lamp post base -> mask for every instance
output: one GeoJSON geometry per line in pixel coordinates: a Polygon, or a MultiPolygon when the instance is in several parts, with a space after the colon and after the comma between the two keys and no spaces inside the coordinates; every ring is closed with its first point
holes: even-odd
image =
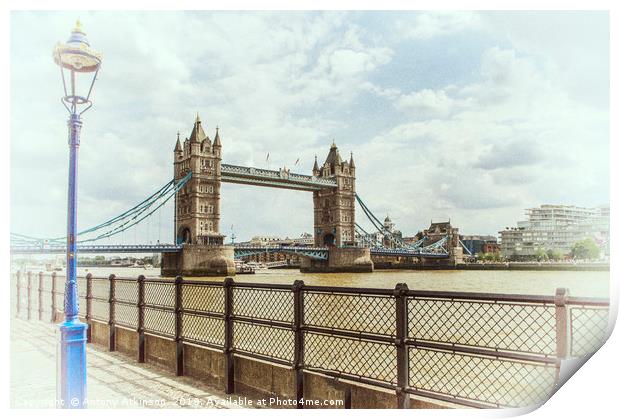
{"type": "Polygon", "coordinates": [[[62,408],[84,408],[87,396],[86,375],[86,353],[87,331],[88,325],[77,320],[66,321],[61,324],[59,329],[61,337],[58,358],[58,378],[60,381],[57,386],[58,392],[58,398],[62,408]]]}

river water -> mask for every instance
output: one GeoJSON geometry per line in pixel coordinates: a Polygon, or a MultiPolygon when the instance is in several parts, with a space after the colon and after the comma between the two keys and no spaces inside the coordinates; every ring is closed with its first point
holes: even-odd
{"type": "MultiPolygon", "coordinates": [[[[514,271],[426,270],[422,271],[410,270],[378,270],[372,273],[349,273],[321,274],[301,273],[295,269],[258,270],[256,274],[238,275],[233,280],[240,282],[250,282],[291,284],[296,280],[301,280],[310,285],[382,288],[392,288],[398,283],[405,282],[410,289],[442,291],[469,292],[484,292],[510,294],[529,294],[552,295],[558,287],[568,288],[571,296],[608,298],[609,294],[610,277],[609,272],[599,271],[514,271]]],[[[78,273],[81,277],[89,272],[96,276],[106,276],[113,273],[120,277],[136,277],[141,274],[150,277],[160,277],[159,268],[148,269],[138,268],[116,268],[79,268],[78,273]]],[[[221,280],[224,278],[203,278],[211,280],[221,280]]]]}

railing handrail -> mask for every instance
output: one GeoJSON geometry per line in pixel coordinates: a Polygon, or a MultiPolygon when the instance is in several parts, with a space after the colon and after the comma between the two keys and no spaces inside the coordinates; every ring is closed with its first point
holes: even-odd
{"type": "MultiPolygon", "coordinates": [[[[90,273],[78,280],[86,280],[86,322],[107,323],[109,328],[109,351],[116,350],[116,327],[135,330],[138,335],[138,361],[145,362],[145,334],[176,341],[176,375],[184,374],[184,342],[222,351],[225,355],[227,393],[234,391],[234,354],[288,366],[294,370],[295,394],[297,399],[303,397],[304,370],[395,390],[399,407],[409,406],[409,394],[424,395],[475,407],[508,406],[516,400],[503,388],[503,400],[494,396],[453,394],[451,389],[418,386],[410,383],[412,368],[416,368],[410,350],[464,357],[468,359],[491,360],[524,366],[538,365],[546,371],[554,370],[557,383],[561,360],[584,353],[584,344],[573,347],[576,334],[590,332],[583,322],[576,327],[572,316],[600,319],[606,319],[600,309],[609,306],[609,299],[569,296],[567,289],[558,288],[555,295],[539,295],[421,290],[410,290],[404,282],[392,288],[375,288],[305,285],[302,280],[289,284],[235,282],[229,277],[222,281],[175,278],[115,277],[94,277],[90,273]],[[340,340],[340,345],[372,345],[393,348],[395,354],[394,371],[384,364],[375,372],[306,359],[306,339],[328,339],[324,345],[340,340]],[[285,333],[295,338],[291,349],[257,349],[237,342],[237,333],[241,333],[240,342],[244,342],[242,327],[271,328],[273,333],[285,333]],[[183,335],[183,316],[203,316],[223,323],[223,341],[218,342],[203,338],[183,335]],[[370,299],[341,300],[357,305],[362,317],[348,317],[346,308],[337,318],[316,316],[317,312],[333,304],[314,293],[334,296],[359,297],[375,297],[370,299]],[[165,322],[158,326],[145,326],[147,310],[165,312],[175,320],[172,329],[165,322]],[[453,335],[439,329],[430,333],[418,329],[433,321],[448,323],[448,327],[471,327],[453,335]],[[477,310],[496,316],[467,326],[460,317],[481,314],[477,310]],[[524,328],[539,328],[538,334],[525,335],[525,341],[513,337],[505,338],[524,328]],[[434,319],[433,311],[445,303],[452,304],[444,318],[434,319]],[[130,305],[138,311],[136,321],[118,316],[130,305]],[[213,294],[195,294],[194,286],[219,289],[213,294]],[[107,305],[107,316],[91,312],[96,302],[99,307],[107,305]],[[93,295],[94,280],[105,285],[105,297],[99,290],[93,295]],[[136,295],[126,294],[132,290],[122,283],[135,283],[136,295]],[[150,292],[145,291],[148,284],[165,284],[169,286],[151,288],[150,292]],[[188,306],[184,303],[186,291],[193,302],[188,306]],[[370,310],[366,316],[367,304],[374,304],[376,312],[370,310]],[[409,321],[423,321],[410,328],[409,321]],[[496,325],[509,328],[498,333],[496,325]],[[545,313],[544,321],[539,324],[541,313],[545,313]],[[486,304],[495,305],[488,313],[486,304]],[[153,294],[153,288],[166,294],[153,294]],[[497,311],[504,303],[510,307],[497,311]],[[314,315],[305,313],[306,309],[313,310],[314,315]],[[461,335],[475,331],[469,337],[461,335]]],[[[33,274],[15,273],[17,280],[17,315],[25,308],[29,319],[36,308],[32,304],[33,274]],[[27,291],[27,303],[24,307],[20,303],[22,287],[27,291]]],[[[43,319],[43,293],[52,294],[52,322],[56,309],[56,279],[64,277],[53,272],[51,292],[43,283],[44,273],[39,273],[38,319],[43,319]]],[[[255,329],[252,345],[269,345],[269,334],[261,341],[255,329]]],[[[366,364],[372,362],[377,355],[369,352],[362,361],[366,364]]]]}
{"type": "MultiPolygon", "coordinates": [[[[525,294],[495,293],[428,290],[409,289],[405,292],[408,297],[433,299],[468,300],[496,302],[533,303],[548,304],[553,304],[556,296],[547,294],[525,294]]],[[[344,294],[393,295],[394,289],[390,288],[334,286],[326,285],[304,285],[304,291],[344,294]]],[[[571,296],[567,297],[567,304],[572,305],[595,306],[610,306],[610,298],[571,296]]],[[[234,282],[231,286],[235,288],[292,289],[293,284],[250,282],[234,282]]],[[[183,279],[183,283],[192,285],[223,286],[224,279],[220,280],[183,279]]],[[[145,278],[145,282],[174,284],[174,278],[145,278]]],[[[116,281],[137,281],[139,277],[115,276],[116,281]]],[[[109,276],[99,276],[91,275],[92,280],[110,280],[109,276]]],[[[56,278],[65,278],[65,274],[57,273],[56,278]]],[[[77,278],[83,280],[89,274],[77,278]]]]}

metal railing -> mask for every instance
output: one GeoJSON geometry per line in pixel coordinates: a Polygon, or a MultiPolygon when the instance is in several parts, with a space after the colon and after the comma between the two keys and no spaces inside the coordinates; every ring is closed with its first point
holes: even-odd
{"type": "MultiPolygon", "coordinates": [[[[234,392],[234,354],[283,365],[294,370],[296,398],[303,398],[304,370],[354,382],[377,386],[395,391],[400,408],[408,406],[410,396],[414,395],[474,407],[515,407],[541,403],[551,395],[558,381],[561,361],[566,358],[586,356],[596,351],[606,338],[608,322],[608,300],[570,297],[566,289],[559,288],[554,296],[424,291],[409,290],[406,284],[399,284],[393,289],[309,286],[298,280],[291,285],[236,283],[230,277],[223,281],[147,279],[143,275],[136,279],[115,277],[97,278],[90,275],[80,279],[80,314],[88,323],[97,322],[109,324],[109,350],[115,350],[115,328],[134,330],[138,335],[138,361],[145,362],[145,334],[176,341],[176,374],[184,374],[184,344],[192,344],[220,351],[225,355],[226,392],[234,392]]],[[[15,276],[16,290],[16,315],[32,319],[36,310],[40,320],[55,320],[55,313],[62,311],[63,277],[54,273],[50,275],[17,272],[15,276]]]]}

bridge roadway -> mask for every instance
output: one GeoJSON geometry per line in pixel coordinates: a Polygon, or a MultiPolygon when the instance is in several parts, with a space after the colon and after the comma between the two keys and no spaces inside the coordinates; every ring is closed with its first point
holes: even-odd
{"type": "MultiPolygon", "coordinates": [[[[235,257],[239,258],[262,253],[285,253],[294,254],[320,260],[328,260],[329,248],[325,247],[283,246],[235,246],[235,257]]],[[[150,245],[139,244],[137,245],[78,245],[78,253],[172,253],[180,251],[184,245],[166,244],[160,244],[150,245]]],[[[436,252],[426,251],[422,249],[405,249],[371,248],[370,252],[372,256],[390,256],[413,257],[436,258],[447,258],[449,255],[443,252],[436,252]]],[[[27,246],[11,246],[11,254],[62,254],[66,253],[66,246],[39,246],[29,245],[27,246]]]]}

